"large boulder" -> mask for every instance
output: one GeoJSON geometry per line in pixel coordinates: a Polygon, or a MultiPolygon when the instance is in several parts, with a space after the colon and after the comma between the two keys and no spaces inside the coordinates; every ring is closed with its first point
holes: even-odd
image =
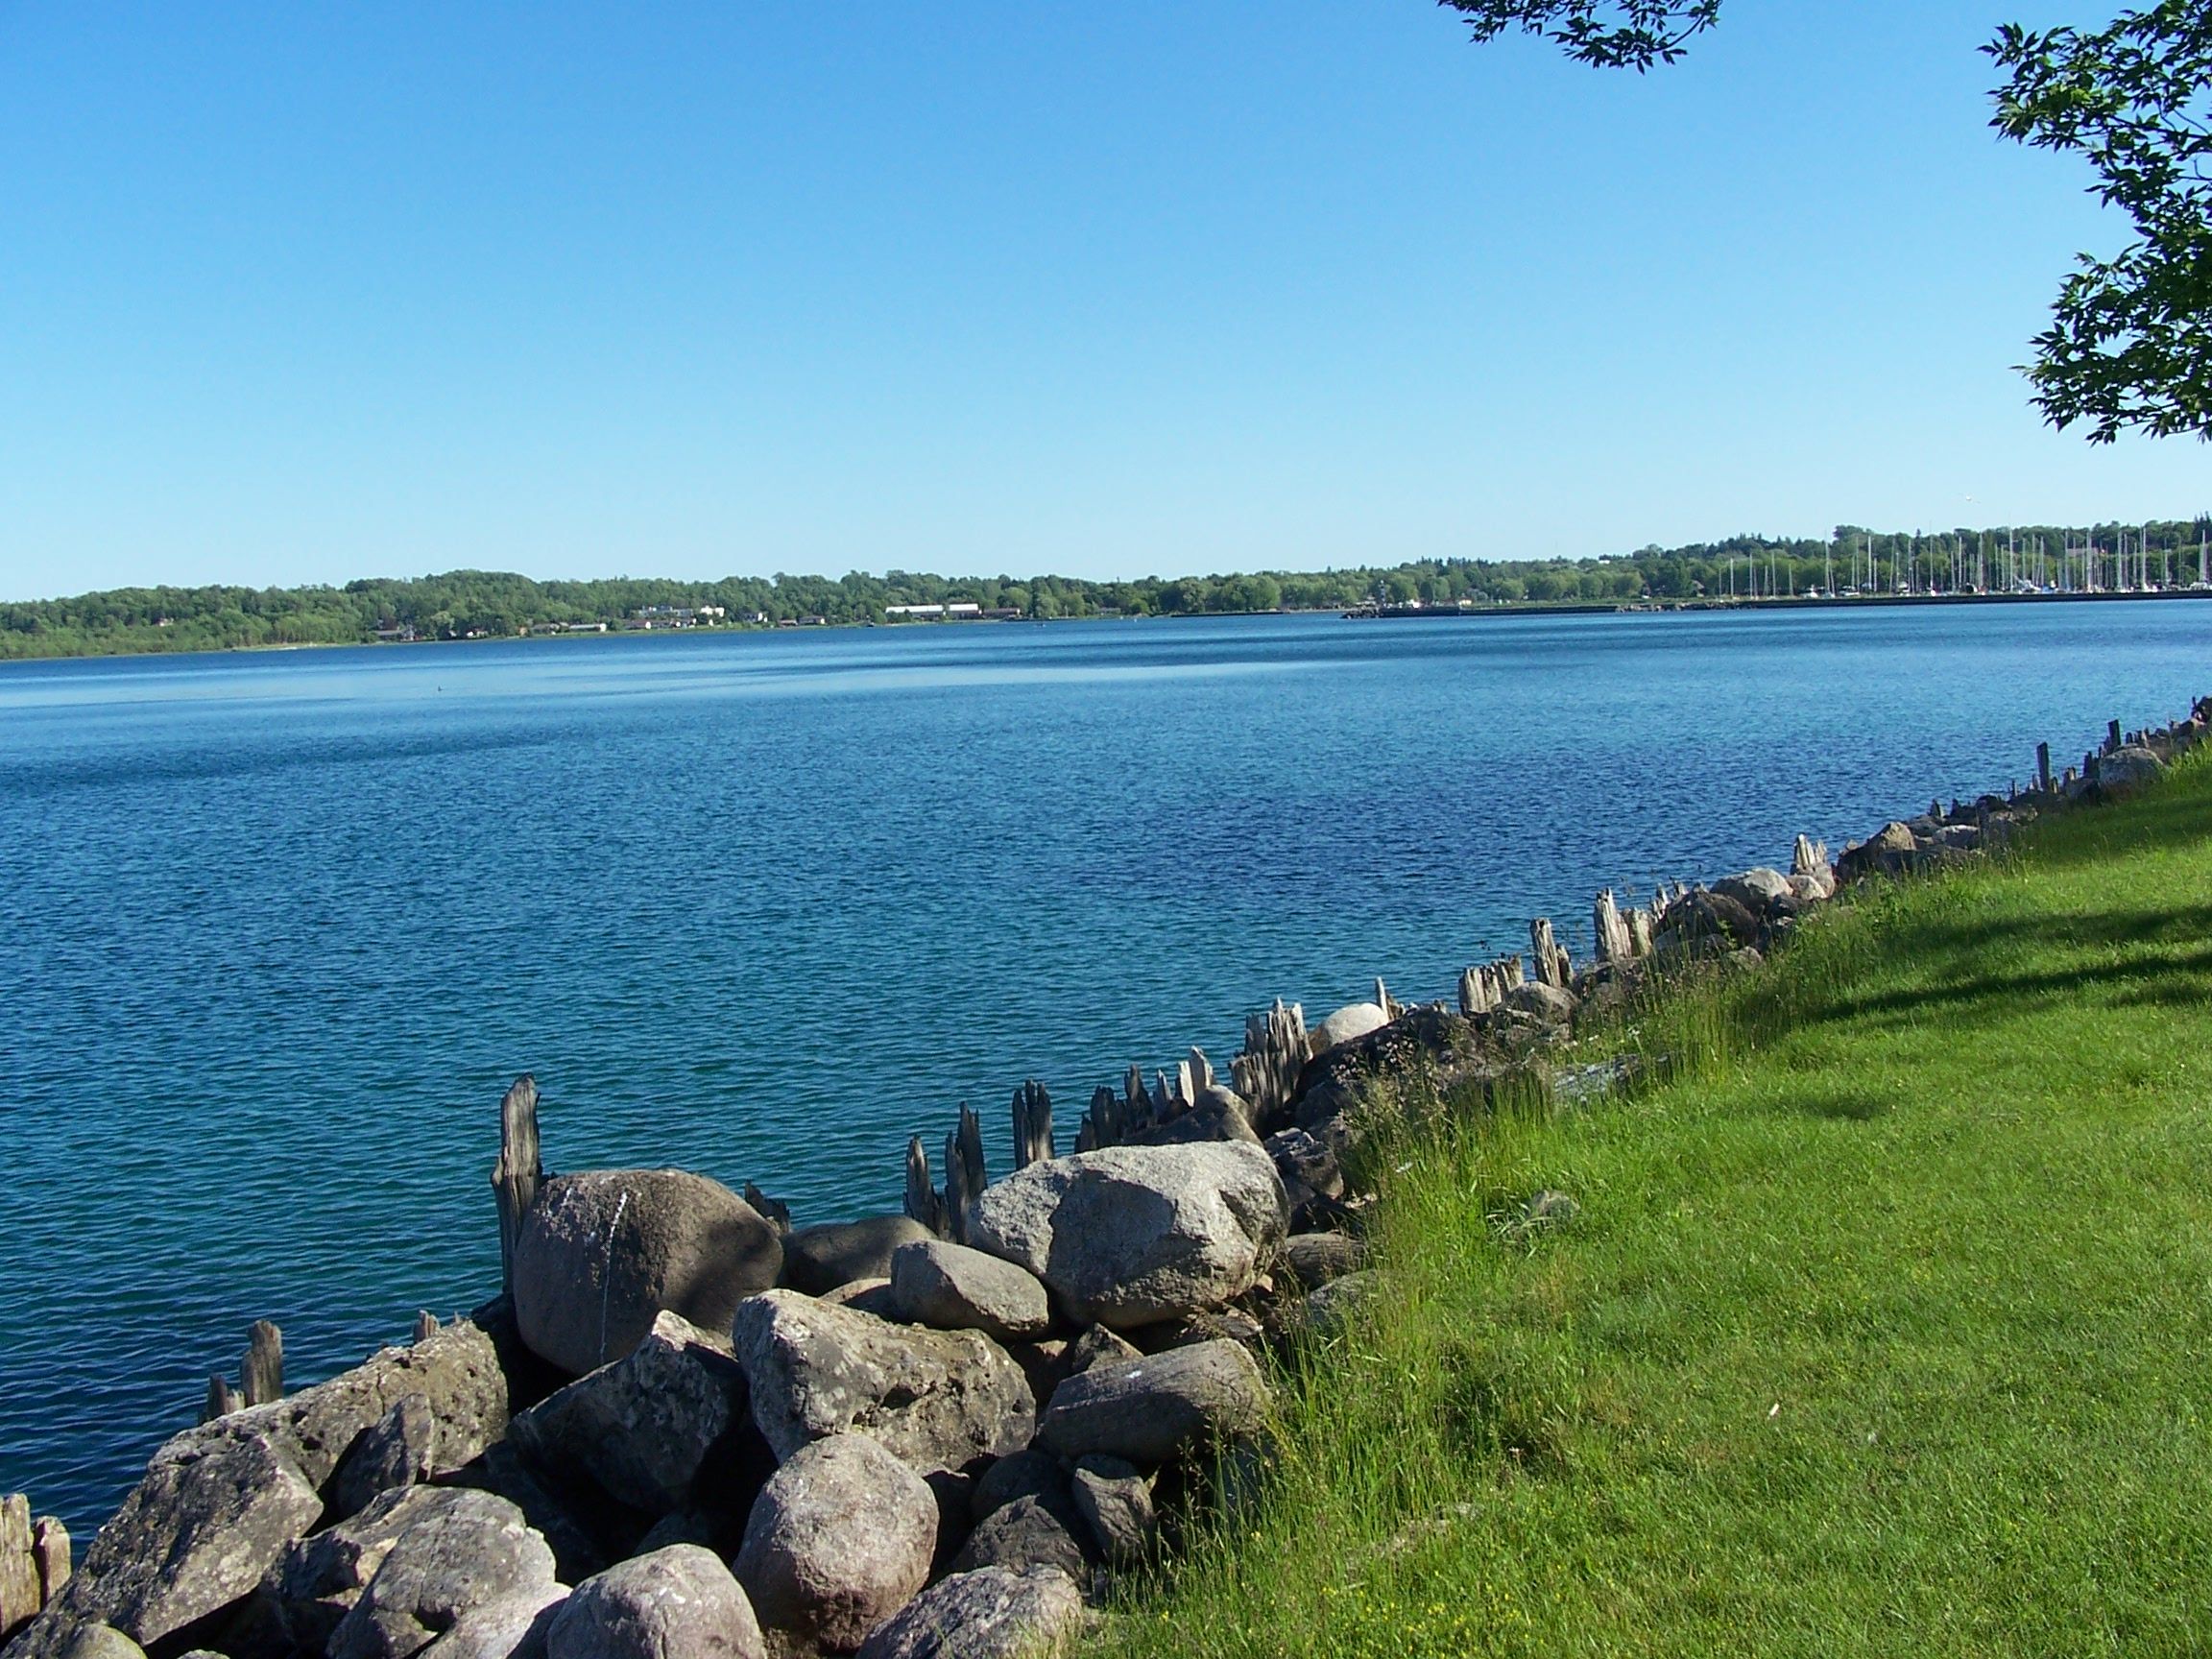
{"type": "Polygon", "coordinates": [[[546,1659],[766,1659],[765,1644],[752,1605],[732,1573],[715,1553],[695,1545],[678,1544],[621,1563],[577,1586],[546,1626],[546,1659]]]}
{"type": "Polygon", "coordinates": [[[10,1659],[52,1659],[78,1625],[104,1623],[146,1647],[223,1609],[252,1591],[274,1563],[315,1524],[324,1509],[313,1480],[301,1467],[295,1444],[265,1407],[180,1434],[156,1452],[145,1476],[95,1538],[68,1583],[8,1649],[10,1659]]]}
{"type": "Polygon", "coordinates": [[[1038,1441],[1045,1449],[1071,1461],[1094,1455],[1117,1457],[1145,1468],[1165,1463],[1189,1445],[1235,1438],[1257,1429],[1268,1406],[1268,1388],[1249,1352],[1234,1340],[1214,1339],[1131,1360],[1097,1365],[1061,1384],[1041,1421],[1038,1441]]]}
{"type": "Polygon", "coordinates": [[[1063,1650],[1081,1626],[1084,1617],[1083,1598],[1072,1577],[1049,1566],[1016,1572],[994,1566],[947,1576],[873,1632],[860,1650],[861,1659],[1043,1659],[1063,1650]]]}
{"type": "Polygon", "coordinates": [[[1039,1336],[1050,1327],[1051,1312],[1045,1286],[1025,1268],[985,1252],[931,1238],[902,1245],[891,1259],[890,1302],[894,1319],[944,1330],[977,1330],[1002,1343],[1039,1336]]]}
{"type": "Polygon", "coordinates": [[[476,1610],[536,1595],[543,1605],[557,1580],[552,1551],[514,1505],[491,1494],[468,1489],[445,1489],[431,1495],[440,1501],[424,1506],[391,1544],[365,1589],[332,1633],[325,1650],[330,1659],[410,1659],[476,1610]]]}
{"type": "Polygon", "coordinates": [[[1309,1035],[1310,1055],[1317,1058],[1332,1049],[1379,1030],[1389,1022],[1384,1010],[1374,1001],[1362,1001],[1341,1007],[1323,1020],[1309,1035]]]}
{"type": "Polygon", "coordinates": [[[685,1503],[708,1454],[745,1419],[746,1380],[721,1334],[701,1330],[671,1311],[659,1312],[647,1335],[624,1358],[587,1376],[515,1417],[512,1437],[533,1460],[547,1468],[583,1472],[609,1495],[650,1515],[661,1515],[685,1503]]]}
{"type": "Polygon", "coordinates": [[[923,1478],[874,1441],[858,1434],[841,1434],[812,1443],[793,1455],[764,1487],[750,1516],[735,1565],[736,1575],[762,1623],[830,1651],[849,1652],[925,1586],[931,1566],[938,1526],[937,1502],[923,1478]]]}
{"type": "Polygon", "coordinates": [[[1734,901],[1756,917],[1779,902],[1795,897],[1790,878],[1779,871],[1769,867],[1757,867],[1741,874],[1724,878],[1712,884],[1712,891],[1734,901]]]}
{"type": "Polygon", "coordinates": [[[906,1215],[881,1215],[848,1222],[821,1224],[798,1230],[785,1237],[781,1286],[818,1297],[857,1281],[887,1277],[892,1255],[902,1246],[935,1237],[926,1228],[906,1215]]]}
{"type": "Polygon", "coordinates": [[[1287,1199],[1271,1159],[1257,1143],[1228,1142],[1163,1147],[1111,1147],[1030,1165],[980,1194],[969,1228],[972,1244],[1019,1264],[1046,1283],[1077,1320],[1130,1330],[1218,1306],[1249,1288],[1278,1251],[1287,1229],[1287,1199]]]}
{"type": "Polygon", "coordinates": [[[552,1178],[543,1185],[519,1232],[513,1267],[515,1310],[521,1338],[531,1351],[571,1375],[581,1376],[624,1357],[647,1335],[658,1313],[671,1310],[704,1330],[726,1330],[739,1301],[777,1283],[783,1246],[776,1228],[726,1187],[704,1177],[677,1169],[594,1171],[552,1178]]]}
{"type": "Polygon", "coordinates": [[[895,1325],[854,1309],[830,1306],[781,1288],[749,1299],[736,1310],[733,1349],[749,1382],[754,1421],[780,1460],[827,1436],[853,1432],[871,1438],[922,1473],[961,1467],[979,1455],[1000,1455],[1026,1446],[1035,1427],[1035,1400],[1021,1369],[1003,1350],[976,1331],[936,1332],[895,1325]]]}
{"type": "Polygon", "coordinates": [[[2165,763],[2148,745],[2124,745],[2099,757],[2095,770],[2095,783],[2101,795],[2112,799],[2134,793],[2154,781],[2167,770],[2165,763]]]}

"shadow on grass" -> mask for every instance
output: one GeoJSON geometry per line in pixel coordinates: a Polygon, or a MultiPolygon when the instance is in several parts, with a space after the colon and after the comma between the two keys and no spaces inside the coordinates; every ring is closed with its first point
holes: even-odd
{"type": "Polygon", "coordinates": [[[1871,987],[1851,974],[1830,988],[1794,974],[1746,996],[1736,1012],[1745,1033],[1756,1041],[1834,1024],[1867,1023],[1891,1027],[1937,1019],[1962,1028],[1984,1028],[2061,1005],[2203,1007],[2212,998],[2212,905],[2117,907],[2041,918],[2003,918],[1910,925],[1891,936],[1894,960],[1911,964],[1910,982],[1871,987]]]}

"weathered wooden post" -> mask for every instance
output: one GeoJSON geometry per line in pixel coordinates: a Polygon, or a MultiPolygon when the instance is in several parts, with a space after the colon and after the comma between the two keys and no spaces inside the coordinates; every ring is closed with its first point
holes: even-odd
{"type": "Polygon", "coordinates": [[[2046,741],[2036,744],[2036,775],[2038,786],[2045,793],[2050,792],[2053,786],[2050,744],[2046,741]]]}
{"type": "Polygon", "coordinates": [[[1259,1122],[1263,1122],[1289,1103],[1310,1048],[1301,1004],[1285,1004],[1279,998],[1265,1014],[1248,1015],[1244,1047],[1231,1062],[1234,1091],[1251,1106],[1259,1122]]]}
{"type": "Polygon", "coordinates": [[[206,1396],[203,1408],[202,1423],[208,1423],[240,1410],[244,1404],[238,1391],[225,1376],[210,1376],[206,1396]]]}
{"type": "Polygon", "coordinates": [[[6,1641],[15,1629],[37,1614],[43,1604],[38,1571],[33,1551],[32,1522],[28,1498],[22,1494],[0,1495],[0,1642],[6,1641]]]}
{"type": "Polygon", "coordinates": [[[1629,937],[1613,890],[1609,888],[1599,893],[1594,906],[1593,917],[1597,959],[1601,964],[1617,964],[1627,961],[1631,953],[1629,937]]]}
{"type": "Polygon", "coordinates": [[[419,1345],[430,1339],[440,1330],[440,1323],[434,1314],[425,1310],[419,1311],[416,1320],[413,1340],[415,1344],[419,1345]]]}
{"type": "Polygon", "coordinates": [[[283,1355],[281,1331],[274,1322],[264,1319],[255,1321],[251,1329],[249,1346],[241,1367],[242,1398],[247,1407],[266,1405],[281,1399],[283,1391],[283,1355]]]}
{"type": "Polygon", "coordinates": [[[904,1214],[940,1238],[949,1237],[944,1203],[934,1188],[929,1162],[922,1138],[914,1135],[910,1140],[907,1153],[904,1214]]]}
{"type": "Polygon", "coordinates": [[[71,1538],[61,1521],[55,1516],[40,1516],[34,1521],[32,1530],[32,1553],[38,1576],[41,1603],[51,1603],[67,1583],[73,1571],[71,1538]]]}
{"type": "Polygon", "coordinates": [[[514,1258],[523,1221],[534,1202],[544,1174],[541,1160],[537,1090],[533,1074],[525,1073],[510,1088],[501,1101],[501,1149],[492,1175],[499,1215],[503,1288],[511,1293],[514,1287],[514,1258]]]}
{"type": "Polygon", "coordinates": [[[2121,723],[2117,718],[2108,722],[2104,752],[2109,753],[2121,747],[2123,740],[2121,723]]]}
{"type": "Polygon", "coordinates": [[[945,1199],[950,1238],[964,1245],[969,1241],[969,1226],[973,1209],[987,1184],[978,1117],[965,1102],[960,1103],[957,1129],[947,1137],[946,1153],[947,1166],[945,1199]]]}
{"type": "Polygon", "coordinates": [[[1568,988],[1572,975],[1571,962],[1567,951],[1556,944],[1552,925],[1548,918],[1540,918],[1530,923],[1531,953],[1534,976],[1538,982],[1563,989],[1568,988]]]}
{"type": "Polygon", "coordinates": [[[1051,1098],[1046,1089],[1036,1080],[1029,1080],[1014,1092],[1012,1105],[1014,1161],[1016,1169],[1054,1158],[1051,1098]]]}

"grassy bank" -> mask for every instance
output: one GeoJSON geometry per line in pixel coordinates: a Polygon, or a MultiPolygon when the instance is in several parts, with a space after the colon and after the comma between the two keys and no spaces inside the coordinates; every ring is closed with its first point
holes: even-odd
{"type": "Polygon", "coordinates": [[[2190,763],[2138,802],[2044,824],[2012,857],[1834,908],[1755,980],[1673,999],[1626,1039],[1689,1059],[1688,1076],[1570,1115],[1466,1113],[1384,1166],[1380,1294],[1286,1389],[1279,1480],[1256,1508],[1197,1545],[1177,1577],[1116,1617],[1103,1647],[1133,1655],[1567,1653],[2186,1653],[2212,1647],[2212,766],[2190,763]],[[1545,1187],[1571,1193],[1581,1212],[1563,1228],[1524,1225],[1520,1202],[1545,1187]]]}

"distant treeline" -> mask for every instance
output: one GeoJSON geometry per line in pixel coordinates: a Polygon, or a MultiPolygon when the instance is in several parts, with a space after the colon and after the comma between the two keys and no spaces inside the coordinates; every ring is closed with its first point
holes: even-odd
{"type": "Polygon", "coordinates": [[[2066,584],[2061,548],[2074,548],[2075,586],[2090,579],[2080,550],[2093,545],[2108,566],[2124,540],[2131,561],[2145,548],[2150,580],[2186,586],[2199,580],[2204,520],[2067,529],[2054,526],[1905,535],[1840,525],[1829,540],[1751,537],[1580,560],[1431,559],[1393,566],[1096,582],[1058,576],[953,578],[896,570],[879,575],[733,577],[709,582],[646,579],[540,582],[519,574],[461,570],[411,579],[362,579],[341,587],[121,589],[69,598],[0,604],[0,658],[90,655],[508,636],[579,626],[844,624],[883,621],[888,607],[955,605],[1039,619],[1350,609],[1369,604],[1435,606],[1634,602],[1802,593],[1815,589],[1917,590],[2066,584]]]}

